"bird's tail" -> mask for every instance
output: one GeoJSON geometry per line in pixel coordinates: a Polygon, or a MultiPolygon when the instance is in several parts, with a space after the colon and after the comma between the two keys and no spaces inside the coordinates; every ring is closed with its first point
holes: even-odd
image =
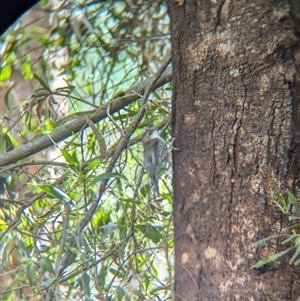
{"type": "Polygon", "coordinates": [[[159,196],[159,184],[158,186],[159,179],[159,175],[156,175],[155,171],[153,174],[149,174],[150,185],[151,185],[154,191],[155,195],[159,196]]]}

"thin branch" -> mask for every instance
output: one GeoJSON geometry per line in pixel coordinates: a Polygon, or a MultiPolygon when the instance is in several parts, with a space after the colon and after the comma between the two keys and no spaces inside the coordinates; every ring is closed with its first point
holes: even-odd
{"type": "Polygon", "coordinates": [[[57,92],[54,92],[50,93],[50,95],[54,95],[68,97],[79,101],[86,104],[92,106],[90,107],[99,108],[99,106],[85,100],[81,98],[77,97],[67,94],[65,94],[57,92]]]}
{"type": "Polygon", "coordinates": [[[119,130],[120,134],[124,135],[123,129],[120,127],[119,126],[114,120],[111,116],[109,112],[110,110],[110,103],[107,107],[107,111],[106,112],[107,116],[111,122],[115,125],[115,127],[119,130]]]}
{"type": "MultiPolygon", "coordinates": [[[[0,296],[8,294],[11,292],[16,291],[20,291],[26,289],[24,288],[28,288],[32,286],[25,284],[24,285],[16,287],[14,287],[10,289],[8,289],[4,291],[0,291],[0,296]]],[[[2,300],[4,300],[3,298],[2,300]]]]}
{"type": "MultiPolygon", "coordinates": [[[[10,164],[15,163],[19,160],[26,158],[53,145],[51,139],[47,136],[50,135],[53,141],[57,143],[80,131],[84,128],[88,126],[84,117],[74,114],[74,118],[62,126],[48,134],[36,139],[8,152],[4,154],[0,154],[0,166],[6,166],[10,164]]],[[[107,106],[110,106],[110,113],[112,114],[127,106],[139,98],[138,94],[142,94],[151,86],[149,93],[153,90],[171,81],[172,75],[171,67],[169,67],[157,81],[156,79],[156,75],[134,86],[123,93],[122,92],[122,97],[119,97],[108,102],[103,105],[98,109],[89,112],[91,120],[96,123],[106,118],[107,116],[106,112],[107,106]],[[151,84],[155,81],[155,84],[151,84]]]]}
{"type": "Polygon", "coordinates": [[[67,163],[54,161],[42,160],[37,161],[33,160],[32,161],[19,163],[17,164],[13,164],[7,167],[0,170],[1,173],[11,170],[20,169],[21,167],[35,165],[47,165],[58,166],[68,168],[71,166],[67,163]]]}
{"type": "Polygon", "coordinates": [[[1,203],[7,203],[17,206],[23,206],[23,203],[20,201],[16,201],[9,199],[5,199],[1,197],[0,196],[0,207],[5,206],[2,204],[1,203]]]}

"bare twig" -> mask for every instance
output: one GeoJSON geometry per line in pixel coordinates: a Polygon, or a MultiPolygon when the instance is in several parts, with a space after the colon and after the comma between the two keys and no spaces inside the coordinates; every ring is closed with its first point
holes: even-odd
{"type": "Polygon", "coordinates": [[[124,135],[123,129],[119,127],[119,125],[115,122],[111,116],[109,110],[110,112],[110,103],[107,107],[107,112],[106,110],[107,116],[111,122],[112,122],[122,135],[124,135]]]}

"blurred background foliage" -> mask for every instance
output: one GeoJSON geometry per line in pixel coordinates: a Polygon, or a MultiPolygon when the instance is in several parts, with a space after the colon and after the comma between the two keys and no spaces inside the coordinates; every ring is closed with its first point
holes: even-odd
{"type": "MultiPolygon", "coordinates": [[[[139,101],[134,102],[96,124],[94,128],[89,127],[58,143],[42,152],[0,169],[0,235],[1,239],[0,300],[38,300],[47,288],[53,288],[57,300],[171,300],[173,265],[173,241],[171,171],[170,165],[163,175],[160,184],[161,195],[155,199],[149,198],[149,186],[142,167],[142,150],[139,137],[149,126],[158,125],[164,138],[170,143],[168,121],[171,108],[171,85],[167,84],[150,94],[143,120],[136,129],[131,141],[119,157],[112,173],[104,172],[120,138],[131,123],[139,108],[139,101]],[[78,225],[99,193],[99,183],[104,179],[110,179],[97,209],[83,232],[77,234],[78,225]],[[58,273],[60,263],[66,251],[72,251],[72,256],[67,268],[62,275],[58,273]],[[70,240],[75,237],[77,247],[70,247],[70,240]]],[[[164,58],[170,53],[169,19],[164,1],[144,1],[138,0],[116,1],[43,1],[33,8],[1,37],[1,67],[0,71],[1,113],[0,152],[5,153],[65,125],[68,121],[98,108],[123,91],[155,74],[164,58]]]]}

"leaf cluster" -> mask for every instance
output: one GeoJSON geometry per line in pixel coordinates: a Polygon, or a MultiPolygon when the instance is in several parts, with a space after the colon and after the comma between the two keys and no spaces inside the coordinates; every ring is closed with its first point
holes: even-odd
{"type": "Polygon", "coordinates": [[[256,246],[272,239],[281,239],[281,243],[286,249],[271,255],[266,258],[259,261],[251,267],[252,269],[264,267],[263,266],[277,260],[288,253],[294,252],[292,256],[289,261],[289,264],[299,265],[300,261],[299,255],[300,253],[300,231],[299,233],[300,225],[300,207],[299,203],[293,194],[288,190],[286,199],[281,193],[276,193],[274,197],[269,198],[278,208],[282,213],[283,215],[288,217],[289,225],[284,229],[286,233],[282,233],[275,235],[270,236],[260,240],[253,245],[256,246]]]}

